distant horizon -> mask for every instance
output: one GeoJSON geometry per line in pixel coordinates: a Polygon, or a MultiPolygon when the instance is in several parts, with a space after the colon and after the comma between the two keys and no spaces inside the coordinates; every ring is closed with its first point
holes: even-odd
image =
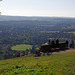
{"type": "Polygon", "coordinates": [[[15,15],[0,15],[1,16],[7,16],[18,17],[49,17],[60,18],[75,18],[75,17],[71,17],[59,16],[27,16],[15,15]]]}

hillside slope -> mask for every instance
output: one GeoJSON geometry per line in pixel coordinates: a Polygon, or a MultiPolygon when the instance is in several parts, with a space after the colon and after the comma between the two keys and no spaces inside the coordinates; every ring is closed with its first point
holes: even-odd
{"type": "Polygon", "coordinates": [[[75,75],[75,52],[67,52],[65,53],[53,54],[49,56],[45,55],[46,56],[36,57],[31,56],[33,55],[29,56],[25,56],[11,59],[3,60],[0,61],[0,75],[17,75],[15,74],[20,75],[75,75]]]}

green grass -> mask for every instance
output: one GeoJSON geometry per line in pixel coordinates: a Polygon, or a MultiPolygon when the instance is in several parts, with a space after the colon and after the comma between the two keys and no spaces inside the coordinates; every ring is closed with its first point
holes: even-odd
{"type": "Polygon", "coordinates": [[[54,27],[56,25],[40,25],[43,26],[50,27],[54,27]]]}
{"type": "Polygon", "coordinates": [[[39,31],[42,33],[59,33],[59,31],[39,31]]]}
{"type": "Polygon", "coordinates": [[[22,45],[17,45],[10,48],[13,50],[18,50],[21,51],[19,50],[24,51],[27,49],[32,49],[32,45],[20,44],[22,45]]]}
{"type": "Polygon", "coordinates": [[[53,54],[49,56],[45,55],[47,56],[36,57],[30,56],[25,56],[11,59],[3,60],[0,61],[0,75],[75,75],[75,52],[71,52],[67,53],[63,53],[57,54],[53,54]]]}
{"type": "Polygon", "coordinates": [[[73,32],[67,32],[70,33],[74,33],[75,34],[74,30],[73,32]]]}

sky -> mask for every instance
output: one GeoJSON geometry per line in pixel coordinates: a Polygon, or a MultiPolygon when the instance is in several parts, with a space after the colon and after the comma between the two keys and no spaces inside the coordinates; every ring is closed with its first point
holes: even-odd
{"type": "Polygon", "coordinates": [[[2,14],[3,15],[19,16],[41,16],[56,17],[75,17],[75,0],[4,0],[0,2],[0,11],[2,14]]]}

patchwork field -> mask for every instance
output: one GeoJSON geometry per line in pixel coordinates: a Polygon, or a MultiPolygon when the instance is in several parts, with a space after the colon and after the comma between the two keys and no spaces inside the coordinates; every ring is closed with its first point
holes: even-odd
{"type": "Polygon", "coordinates": [[[64,53],[54,54],[47,56],[48,55],[37,57],[33,57],[33,55],[20,57],[11,59],[4,60],[0,60],[0,75],[75,75],[75,52],[68,52],[64,53]]]}

